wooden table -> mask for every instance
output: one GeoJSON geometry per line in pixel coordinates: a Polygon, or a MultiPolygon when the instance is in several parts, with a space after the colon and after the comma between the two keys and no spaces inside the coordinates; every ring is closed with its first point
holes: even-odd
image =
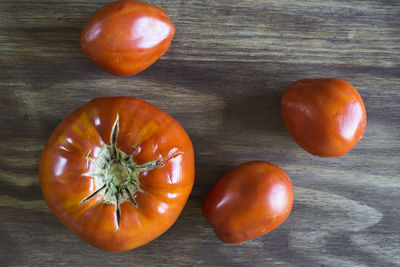
{"type": "Polygon", "coordinates": [[[138,75],[127,78],[114,77],[101,71],[82,54],[79,45],[80,31],[91,13],[107,1],[74,0],[34,1],[2,1],[0,5],[0,88],[1,92],[0,143],[0,265],[29,265],[52,266],[56,264],[77,265],[190,266],[197,265],[220,266],[263,266],[279,264],[291,266],[314,266],[318,265],[351,266],[361,265],[384,266],[400,265],[400,0],[360,1],[231,0],[209,1],[181,0],[148,2],[165,9],[175,24],[177,31],[169,51],[154,65],[138,75]],[[110,254],[89,246],[74,235],[50,212],[42,197],[37,172],[43,146],[57,124],[76,108],[96,96],[134,96],[155,104],[177,119],[191,136],[196,154],[196,182],[190,198],[177,223],[162,236],[145,246],[125,253],[110,254]],[[291,178],[294,185],[295,199],[293,211],[285,223],[269,234],[238,245],[223,245],[215,236],[210,226],[201,215],[202,202],[212,185],[227,171],[239,164],[250,160],[265,160],[281,166],[291,178]],[[353,84],[363,97],[368,112],[368,124],[364,137],[351,152],[341,158],[318,158],[307,153],[294,142],[284,127],[280,115],[280,98],[286,87],[295,80],[313,77],[339,77],[353,84]]]}

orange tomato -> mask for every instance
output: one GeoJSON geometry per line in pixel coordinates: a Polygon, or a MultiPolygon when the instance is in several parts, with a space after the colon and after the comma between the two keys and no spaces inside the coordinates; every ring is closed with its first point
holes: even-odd
{"type": "Polygon", "coordinates": [[[54,214],[75,234],[93,246],[109,251],[124,251],[144,245],[162,234],[176,221],[188,198],[194,182],[194,153],[190,139],[177,121],[153,105],[138,99],[126,97],[94,99],[73,112],[55,129],[44,149],[41,160],[39,174],[42,191],[45,199],[54,214]]]}
{"type": "Polygon", "coordinates": [[[97,10],[87,22],[83,29],[81,36],[81,47],[85,55],[105,71],[118,76],[129,76],[140,72],[149,67],[167,51],[169,47],[175,32],[175,28],[168,16],[162,9],[141,2],[129,0],[120,0],[106,5],[97,10]]]}
{"type": "Polygon", "coordinates": [[[350,84],[345,81],[334,78],[327,78],[323,79],[308,79],[298,81],[289,86],[282,98],[281,105],[281,111],[283,120],[289,132],[294,139],[300,146],[313,155],[324,157],[335,157],[343,155],[352,149],[363,136],[366,126],[366,111],[362,99],[356,89],[350,84]]]}
{"type": "Polygon", "coordinates": [[[239,243],[254,238],[272,231],[285,221],[291,212],[293,201],[293,190],[291,182],[288,176],[282,169],[275,165],[266,162],[258,161],[252,161],[240,165],[227,173],[216,183],[207,196],[203,206],[203,215],[213,227],[218,238],[225,243],[239,243]]]}

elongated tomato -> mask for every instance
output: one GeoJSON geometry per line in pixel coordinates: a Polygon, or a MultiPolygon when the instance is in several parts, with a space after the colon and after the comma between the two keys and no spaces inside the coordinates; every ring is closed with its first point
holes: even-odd
{"type": "Polygon", "coordinates": [[[177,121],[153,105],[138,99],[126,97],[94,99],[73,112],[55,129],[43,151],[39,173],[42,192],[47,203],[56,216],[74,233],[85,241],[94,246],[107,251],[124,251],[144,245],[162,234],[176,221],[188,198],[194,182],[194,156],[192,144],[187,134],[177,121]]]}
{"type": "Polygon", "coordinates": [[[80,43],[82,50],[87,57],[105,71],[118,76],[129,76],[140,72],[147,68],[160,58],[168,49],[176,29],[165,11],[159,8],[142,2],[130,0],[120,0],[109,3],[97,10],[90,18],[82,30],[80,43]]]}
{"type": "Polygon", "coordinates": [[[210,191],[205,200],[203,206],[203,215],[213,227],[218,238],[225,243],[239,243],[265,234],[273,230],[283,223],[289,215],[291,211],[293,203],[293,190],[291,182],[286,173],[279,167],[270,163],[261,161],[252,161],[240,165],[230,171],[219,180],[210,191]]]}

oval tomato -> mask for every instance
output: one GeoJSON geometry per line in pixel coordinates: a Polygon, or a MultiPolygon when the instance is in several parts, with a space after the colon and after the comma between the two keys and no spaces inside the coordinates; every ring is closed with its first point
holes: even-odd
{"type": "Polygon", "coordinates": [[[291,211],[293,202],[293,190],[291,182],[286,173],[279,167],[269,163],[260,161],[252,161],[240,165],[227,173],[216,183],[207,196],[203,206],[203,215],[213,227],[218,238],[225,243],[237,243],[251,239],[267,233],[273,230],[283,223],[289,215],[291,211]]]}
{"type": "Polygon", "coordinates": [[[357,90],[350,84],[345,81],[334,78],[326,78],[324,79],[308,79],[298,81],[289,86],[282,98],[281,105],[282,118],[289,132],[296,142],[308,152],[317,156],[326,157],[334,157],[343,155],[352,149],[363,136],[366,126],[366,112],[364,104],[357,90]]]}
{"type": "Polygon", "coordinates": [[[43,151],[39,172],[41,187],[46,201],[53,212],[71,231],[93,246],[109,251],[124,251],[146,244],[166,231],[176,220],[186,203],[194,182],[194,153],[190,139],[177,121],[151,104],[138,99],[125,97],[99,98],[93,100],[74,111],[55,129],[43,151]]]}
{"type": "Polygon", "coordinates": [[[175,32],[175,28],[168,16],[162,9],[143,3],[137,1],[127,0],[120,0],[106,5],[97,10],[87,22],[83,29],[81,36],[81,47],[85,55],[105,71],[118,76],[127,76],[135,74],[142,71],[151,65],[167,51],[169,47],[175,32]]]}

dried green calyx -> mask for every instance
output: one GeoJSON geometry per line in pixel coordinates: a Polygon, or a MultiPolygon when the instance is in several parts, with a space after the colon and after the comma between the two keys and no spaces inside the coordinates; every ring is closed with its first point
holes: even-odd
{"type": "Polygon", "coordinates": [[[96,195],[101,195],[104,203],[115,205],[116,231],[119,227],[120,223],[120,205],[125,202],[129,202],[138,208],[135,198],[137,192],[144,192],[140,187],[139,173],[153,170],[164,166],[168,160],[179,154],[172,155],[166,159],[159,159],[139,165],[133,159],[138,150],[135,148],[132,154],[128,155],[117,147],[117,138],[119,131],[119,118],[118,115],[113,126],[110,138],[110,145],[105,144],[103,147],[101,147],[95,158],[90,158],[90,150],[86,157],[88,170],[90,164],[92,167],[88,172],[83,174],[85,176],[94,177],[95,191],[91,194],[81,201],[81,205],[96,195]]]}

